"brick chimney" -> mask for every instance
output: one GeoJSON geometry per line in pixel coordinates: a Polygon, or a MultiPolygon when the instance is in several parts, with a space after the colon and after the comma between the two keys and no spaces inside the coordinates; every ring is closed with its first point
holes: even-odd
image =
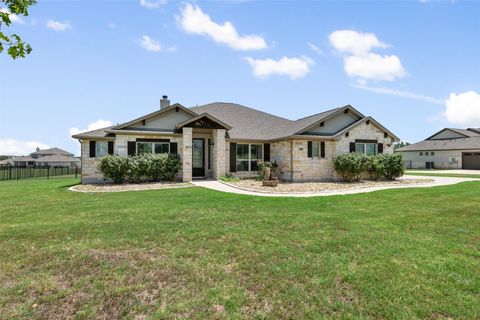
{"type": "Polygon", "coordinates": [[[170,106],[170,100],[168,100],[168,96],[167,95],[163,95],[161,100],[160,101],[160,109],[162,109],[166,108],[170,106]]]}

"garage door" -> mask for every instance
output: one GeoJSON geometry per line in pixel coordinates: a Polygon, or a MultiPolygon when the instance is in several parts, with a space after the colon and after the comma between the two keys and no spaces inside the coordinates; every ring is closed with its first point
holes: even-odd
{"type": "Polygon", "coordinates": [[[480,169],[480,153],[463,153],[462,156],[462,168],[465,169],[480,169]]]}

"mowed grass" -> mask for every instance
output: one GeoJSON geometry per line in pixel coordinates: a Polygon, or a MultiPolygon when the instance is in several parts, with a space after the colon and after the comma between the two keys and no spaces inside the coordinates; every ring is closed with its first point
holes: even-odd
{"type": "Polygon", "coordinates": [[[227,194],[199,188],[117,193],[88,194],[68,192],[67,187],[78,182],[73,179],[2,181],[0,190],[0,319],[58,319],[62,318],[149,319],[195,318],[234,319],[480,319],[480,182],[469,182],[447,187],[388,190],[366,194],[311,198],[268,198],[227,194]]]}
{"type": "Polygon", "coordinates": [[[475,178],[480,179],[480,174],[471,174],[451,173],[447,173],[449,172],[443,173],[435,173],[435,171],[429,172],[421,172],[409,171],[405,171],[405,175],[425,176],[440,177],[444,177],[465,178],[475,178]]]}

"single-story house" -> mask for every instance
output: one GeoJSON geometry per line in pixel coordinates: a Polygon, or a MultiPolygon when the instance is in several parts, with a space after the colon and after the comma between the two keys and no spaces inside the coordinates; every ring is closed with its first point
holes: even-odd
{"type": "Polygon", "coordinates": [[[424,168],[431,169],[435,168],[442,169],[480,169],[480,128],[454,129],[456,128],[445,128],[420,142],[400,148],[394,151],[402,154],[407,168],[424,168]]]}
{"type": "Polygon", "coordinates": [[[338,153],[359,152],[367,154],[393,153],[393,142],[399,141],[398,137],[374,119],[361,113],[350,105],[326,111],[296,120],[290,120],[238,104],[218,102],[187,108],[178,103],[171,105],[166,95],[160,100],[160,109],[154,112],[124,123],[97,130],[72,135],[81,142],[82,182],[89,183],[103,181],[103,177],[98,168],[99,160],[102,156],[109,154],[128,156],[146,152],[153,153],[178,153],[182,160],[182,167],[179,178],[186,182],[195,178],[217,178],[228,173],[243,177],[256,175],[257,161],[274,161],[278,164],[282,180],[294,181],[337,180],[333,167],[332,158],[338,153]]]}
{"type": "Polygon", "coordinates": [[[73,154],[59,148],[40,149],[38,147],[35,152],[32,153],[28,156],[15,156],[7,160],[10,165],[16,167],[42,167],[46,166],[55,167],[69,167],[73,168],[76,166],[80,166],[81,162],[79,158],[74,156],[73,154]]]}

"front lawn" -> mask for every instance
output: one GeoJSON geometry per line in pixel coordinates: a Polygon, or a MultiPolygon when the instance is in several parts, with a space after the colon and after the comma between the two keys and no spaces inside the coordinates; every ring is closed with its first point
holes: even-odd
{"type": "Polygon", "coordinates": [[[104,318],[109,319],[179,318],[360,319],[480,319],[480,182],[468,182],[452,186],[390,190],[366,194],[311,198],[273,198],[236,195],[195,188],[133,192],[88,194],[70,192],[65,189],[78,181],[72,179],[0,182],[0,319],[104,318]]]}

